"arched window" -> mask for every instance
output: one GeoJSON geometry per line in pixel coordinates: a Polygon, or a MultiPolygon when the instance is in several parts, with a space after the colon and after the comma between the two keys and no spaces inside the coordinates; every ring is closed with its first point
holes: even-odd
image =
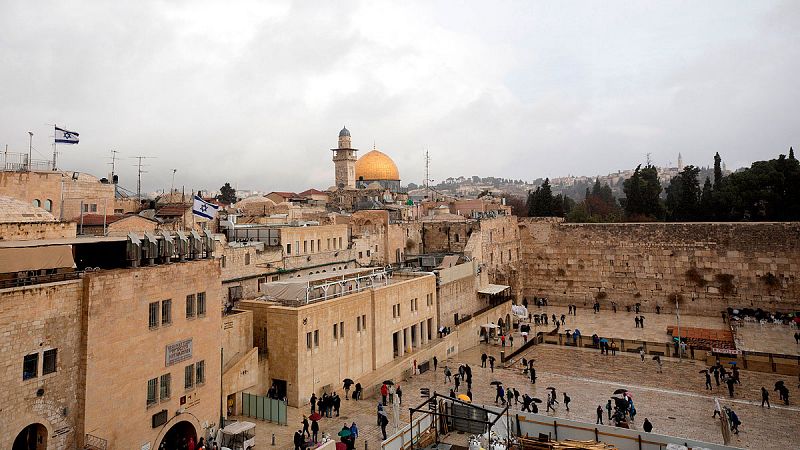
{"type": "Polygon", "coordinates": [[[48,212],[52,212],[52,200],[48,199],[46,199],[44,203],[44,209],[48,211],[48,212]]]}
{"type": "Polygon", "coordinates": [[[35,207],[41,207],[41,203],[39,199],[34,199],[33,202],[32,202],[35,207]]]}

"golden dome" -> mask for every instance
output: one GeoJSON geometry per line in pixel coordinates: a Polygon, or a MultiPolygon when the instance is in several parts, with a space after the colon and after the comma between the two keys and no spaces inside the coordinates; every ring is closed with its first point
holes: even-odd
{"type": "Polygon", "coordinates": [[[368,181],[379,180],[400,180],[399,173],[397,167],[391,158],[385,154],[377,150],[372,150],[359,158],[355,164],[355,172],[356,180],[364,180],[368,181]]]}

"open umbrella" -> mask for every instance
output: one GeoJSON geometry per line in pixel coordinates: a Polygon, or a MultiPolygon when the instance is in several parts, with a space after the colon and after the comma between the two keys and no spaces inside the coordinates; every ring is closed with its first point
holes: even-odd
{"type": "Polygon", "coordinates": [[[320,414],[315,412],[309,416],[309,420],[314,421],[319,421],[322,417],[320,414]]]}
{"type": "Polygon", "coordinates": [[[623,394],[628,391],[625,389],[616,389],[613,394],[616,395],[623,394]]]}
{"type": "Polygon", "coordinates": [[[502,382],[498,381],[493,381],[489,384],[492,385],[496,385],[498,386],[503,384],[502,382]]]}
{"type": "Polygon", "coordinates": [[[733,365],[736,365],[737,363],[736,361],[732,361],[727,364],[733,365]]]}
{"type": "Polygon", "coordinates": [[[699,373],[708,373],[708,370],[706,369],[702,369],[704,370],[700,370],[699,373]]]}
{"type": "Polygon", "coordinates": [[[659,359],[659,355],[656,355],[652,357],[652,361],[653,359],[654,361],[659,359]]]}
{"type": "Polygon", "coordinates": [[[601,341],[599,342],[604,343],[608,343],[609,341],[605,338],[599,340],[601,341]]]}
{"type": "Polygon", "coordinates": [[[385,380],[384,379],[383,384],[389,385],[390,386],[396,384],[391,380],[385,380]]]}
{"type": "Polygon", "coordinates": [[[537,398],[531,398],[531,400],[535,403],[542,403],[543,401],[541,399],[537,398]]]}
{"type": "Polygon", "coordinates": [[[553,387],[548,387],[545,389],[550,390],[556,391],[555,390],[557,389],[553,387]]]}
{"type": "Polygon", "coordinates": [[[339,431],[338,436],[343,437],[347,437],[351,435],[352,434],[351,430],[344,428],[343,429],[339,431]]]}
{"type": "Polygon", "coordinates": [[[460,400],[467,402],[471,402],[471,401],[470,397],[465,394],[460,394],[456,397],[460,400]]]}
{"type": "Polygon", "coordinates": [[[388,415],[385,410],[382,410],[378,411],[378,413],[379,414],[383,416],[388,417],[388,415]]]}
{"type": "Polygon", "coordinates": [[[348,384],[354,384],[354,381],[352,379],[348,378],[347,378],[343,380],[343,383],[348,384]]]}

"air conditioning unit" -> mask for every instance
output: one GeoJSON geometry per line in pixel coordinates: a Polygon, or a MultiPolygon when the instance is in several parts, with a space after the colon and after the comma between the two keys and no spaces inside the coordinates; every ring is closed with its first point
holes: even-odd
{"type": "Polygon", "coordinates": [[[171,263],[171,259],[175,254],[175,243],[170,233],[166,231],[162,231],[161,235],[161,239],[159,243],[159,256],[164,263],[167,264],[171,263]]]}
{"type": "Polygon", "coordinates": [[[159,256],[158,242],[156,238],[153,234],[149,232],[145,232],[144,238],[142,244],[142,254],[143,258],[147,260],[147,265],[153,265],[155,262],[155,258],[159,256]]]}
{"type": "Polygon", "coordinates": [[[204,248],[205,246],[205,258],[209,259],[213,258],[215,243],[213,235],[210,230],[204,230],[203,243],[204,248]]]}
{"type": "Polygon", "coordinates": [[[141,241],[135,233],[132,232],[127,235],[126,250],[126,257],[131,267],[138,267],[141,256],[141,241]]]}
{"type": "Polygon", "coordinates": [[[203,247],[203,242],[201,237],[196,231],[192,230],[189,234],[189,254],[191,259],[199,259],[202,257],[203,247]]]}
{"type": "Polygon", "coordinates": [[[183,262],[190,257],[189,241],[185,233],[181,231],[176,231],[176,252],[180,261],[183,262]]]}

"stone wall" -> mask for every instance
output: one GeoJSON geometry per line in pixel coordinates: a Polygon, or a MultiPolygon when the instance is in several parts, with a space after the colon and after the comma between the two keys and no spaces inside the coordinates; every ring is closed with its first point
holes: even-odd
{"type": "Polygon", "coordinates": [[[624,224],[570,224],[523,218],[520,222],[522,261],[520,281],[525,297],[546,296],[551,304],[576,304],[590,307],[598,297],[602,308],[610,307],[612,300],[620,307],[641,303],[645,311],[652,311],[658,305],[669,312],[674,309],[670,296],[674,293],[681,295],[684,305],[681,309],[690,313],[716,315],[727,307],[741,308],[746,307],[786,311],[800,309],[800,223],[674,223],[624,224]]]}
{"type": "Polygon", "coordinates": [[[438,274],[440,282],[437,287],[437,294],[439,321],[439,326],[451,327],[455,326],[455,313],[461,318],[489,305],[479,300],[477,293],[480,281],[479,277],[476,273],[477,261],[470,261],[450,268],[439,270],[438,274]]]}
{"type": "Polygon", "coordinates": [[[30,424],[41,423],[46,427],[48,438],[47,448],[59,450],[76,448],[82,440],[82,422],[80,370],[82,357],[81,342],[81,316],[82,280],[62,282],[0,290],[0,382],[3,387],[0,391],[0,448],[11,449],[14,439],[21,430],[30,424]],[[23,360],[25,355],[38,354],[37,376],[23,381],[23,360]],[[56,348],[57,360],[55,373],[43,374],[43,352],[56,348]],[[41,388],[42,396],[36,395],[41,388]]]}
{"type": "Polygon", "coordinates": [[[74,238],[76,235],[76,223],[72,222],[36,222],[32,223],[0,223],[0,241],[5,240],[9,241],[22,240],[57,239],[64,238],[74,238]]]}

